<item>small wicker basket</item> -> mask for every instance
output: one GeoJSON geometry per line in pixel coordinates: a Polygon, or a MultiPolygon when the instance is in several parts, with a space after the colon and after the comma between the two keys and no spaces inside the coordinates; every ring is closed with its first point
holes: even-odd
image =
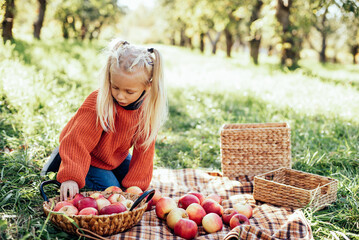
{"type": "Polygon", "coordinates": [[[286,168],[282,168],[260,175],[254,177],[254,189],[253,196],[255,200],[269,203],[280,206],[298,208],[308,207],[321,209],[331,203],[336,201],[337,195],[338,181],[334,179],[300,171],[286,168]]]}
{"type": "Polygon", "coordinates": [[[260,174],[283,167],[291,168],[291,152],[290,129],[287,123],[257,123],[253,124],[224,124],[221,130],[221,154],[222,160],[221,164],[223,176],[231,178],[235,178],[241,175],[247,175],[252,176],[260,174]]]}
{"type": "MultiPolygon", "coordinates": [[[[43,204],[43,209],[47,217],[51,212],[49,220],[62,230],[71,234],[77,234],[77,228],[68,218],[72,219],[80,228],[86,229],[101,236],[107,236],[119,233],[124,231],[130,228],[136,224],[140,221],[147,207],[146,198],[132,211],[128,211],[116,214],[106,215],[87,215],[89,216],[81,215],[65,216],[62,214],[56,214],[50,210],[53,202],[53,207],[59,200],[59,196],[49,199],[49,202],[45,201],[43,204]]],[[[124,193],[123,191],[122,195],[127,199],[134,201],[138,198],[138,196],[130,193],[124,193]]],[[[86,197],[90,196],[93,192],[82,192],[80,193],[86,197]]],[[[99,192],[107,198],[112,193],[106,192],[99,192]]]]}

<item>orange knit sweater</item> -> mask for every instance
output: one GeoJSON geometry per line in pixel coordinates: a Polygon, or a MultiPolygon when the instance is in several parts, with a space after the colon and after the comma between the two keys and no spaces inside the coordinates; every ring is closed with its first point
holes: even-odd
{"type": "MultiPolygon", "coordinates": [[[[59,151],[62,161],[57,176],[57,180],[61,183],[68,180],[72,180],[77,182],[80,188],[85,187],[85,179],[89,169],[90,165],[99,168],[110,170],[117,168],[124,160],[127,156],[132,145],[133,139],[136,129],[136,124],[139,120],[139,112],[141,108],[134,110],[126,110],[116,103],[115,132],[106,132],[102,129],[101,125],[96,123],[97,116],[96,111],[96,103],[98,91],[93,91],[87,98],[60,134],[60,146],[59,151]]],[[[128,173],[122,182],[122,187],[138,186],[143,190],[147,189],[151,181],[153,169],[153,162],[155,147],[155,140],[151,145],[146,152],[140,145],[143,141],[139,141],[134,147],[128,173]]]]}

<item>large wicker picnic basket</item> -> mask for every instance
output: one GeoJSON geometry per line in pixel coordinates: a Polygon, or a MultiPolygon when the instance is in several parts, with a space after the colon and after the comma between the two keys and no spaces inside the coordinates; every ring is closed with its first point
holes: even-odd
{"type": "Polygon", "coordinates": [[[286,207],[299,208],[308,207],[321,209],[331,203],[336,201],[337,195],[338,181],[334,179],[300,171],[286,168],[282,168],[263,174],[254,177],[254,190],[253,195],[254,199],[272,204],[286,207]]]}
{"type": "Polygon", "coordinates": [[[290,138],[291,136],[290,129],[287,123],[253,123],[249,124],[227,124],[223,125],[220,133],[221,147],[221,164],[223,176],[231,178],[235,178],[241,175],[247,175],[252,176],[264,173],[283,167],[291,168],[291,143],[290,138]]]}
{"type": "MultiPolygon", "coordinates": [[[[79,215],[67,216],[51,211],[52,208],[60,199],[59,195],[53,198],[47,199],[45,194],[43,205],[44,213],[48,216],[50,221],[62,230],[68,233],[73,234],[81,235],[79,229],[85,229],[87,233],[89,232],[102,236],[108,236],[122,232],[136,225],[141,219],[147,207],[147,202],[153,197],[154,190],[147,192],[148,197],[143,195],[140,197],[134,194],[123,192],[119,193],[127,199],[134,201],[137,206],[132,210],[116,214],[106,215],[79,215]]],[[[94,193],[92,190],[88,192],[80,192],[83,196],[87,197],[94,193]]],[[[102,191],[101,194],[107,197],[113,193],[102,191]]],[[[45,182],[40,187],[41,194],[44,194],[42,189],[45,182]]],[[[51,180],[46,182],[57,183],[53,180],[51,180]]]]}

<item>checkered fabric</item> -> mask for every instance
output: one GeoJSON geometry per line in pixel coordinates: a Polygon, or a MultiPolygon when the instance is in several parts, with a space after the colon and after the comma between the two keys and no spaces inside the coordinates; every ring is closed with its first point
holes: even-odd
{"type": "MultiPolygon", "coordinates": [[[[256,203],[252,196],[253,188],[253,178],[244,177],[233,180],[221,176],[220,173],[208,172],[203,170],[191,169],[169,170],[171,169],[155,169],[150,187],[160,190],[163,196],[173,197],[176,201],[183,195],[191,191],[196,191],[201,193],[206,196],[211,193],[216,193],[222,197],[222,204],[224,208],[232,207],[235,203],[248,201],[253,207],[253,215],[250,221],[251,225],[237,227],[232,230],[226,224],[221,231],[215,233],[209,234],[205,232],[202,226],[199,229],[198,235],[196,239],[222,239],[227,240],[232,239],[248,239],[252,240],[257,239],[313,239],[312,232],[309,224],[300,210],[295,210],[290,208],[278,207],[263,203],[256,203]]],[[[146,240],[183,239],[174,235],[173,231],[169,228],[164,220],[158,219],[154,209],[145,213],[141,221],[136,225],[125,232],[110,237],[110,239],[142,239],[146,240]]]]}

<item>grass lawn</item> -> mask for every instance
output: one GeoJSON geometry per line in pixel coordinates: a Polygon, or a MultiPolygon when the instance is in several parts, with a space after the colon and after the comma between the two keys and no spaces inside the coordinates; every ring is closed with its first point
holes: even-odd
{"type": "MultiPolygon", "coordinates": [[[[320,64],[309,60],[300,62],[302,67],[292,72],[279,68],[276,58],[260,57],[261,66],[253,66],[245,53],[236,53],[231,60],[220,54],[214,56],[176,47],[157,45],[164,56],[170,115],[166,125],[159,133],[156,146],[155,167],[180,168],[201,168],[219,170],[221,166],[219,132],[224,123],[288,122],[291,128],[292,156],[293,168],[304,171],[334,178],[339,181],[338,198],[337,202],[320,211],[308,208],[303,210],[311,225],[315,239],[359,239],[359,65],[320,64]]],[[[15,45],[0,45],[0,239],[55,239],[74,238],[46,223],[42,210],[42,199],[37,188],[42,181],[56,178],[53,173],[43,178],[38,175],[51,150],[57,146],[60,132],[88,94],[97,88],[96,76],[104,61],[101,52],[104,42],[84,43],[60,41],[17,41],[15,45]]],[[[55,196],[56,188],[49,188],[49,195],[55,196]]]]}

